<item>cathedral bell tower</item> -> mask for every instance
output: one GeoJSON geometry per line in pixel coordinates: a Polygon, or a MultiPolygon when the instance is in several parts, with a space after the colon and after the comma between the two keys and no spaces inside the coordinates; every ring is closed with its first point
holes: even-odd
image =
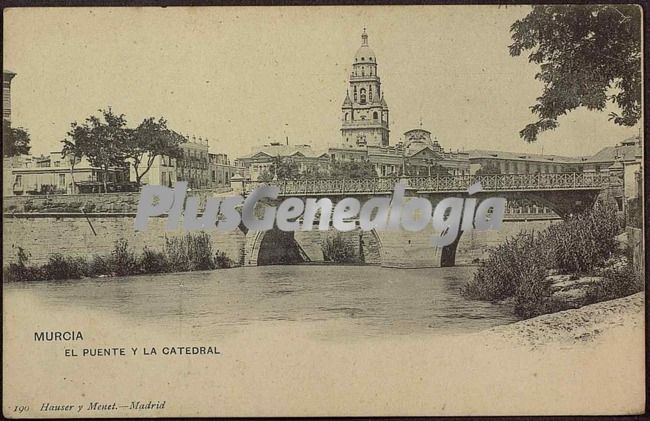
{"type": "Polygon", "coordinates": [[[342,146],[347,147],[362,148],[370,145],[375,146],[389,146],[389,111],[382,92],[380,79],[377,72],[376,56],[368,44],[368,36],[364,28],[361,47],[356,52],[349,83],[349,88],[342,106],[342,146]]]}

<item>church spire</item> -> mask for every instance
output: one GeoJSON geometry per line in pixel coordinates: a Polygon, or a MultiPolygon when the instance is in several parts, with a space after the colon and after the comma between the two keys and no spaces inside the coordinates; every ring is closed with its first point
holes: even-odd
{"type": "Polygon", "coordinates": [[[362,35],[362,46],[368,46],[368,36],[366,32],[366,28],[364,27],[362,35]]]}

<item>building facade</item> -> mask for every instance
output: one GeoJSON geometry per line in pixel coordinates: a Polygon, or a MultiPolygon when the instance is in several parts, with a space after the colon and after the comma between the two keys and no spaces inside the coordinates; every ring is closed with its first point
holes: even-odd
{"type": "MultiPolygon", "coordinates": [[[[179,181],[186,181],[190,189],[221,189],[230,187],[230,180],[235,173],[235,167],[231,165],[227,154],[219,153],[220,154],[209,153],[209,140],[193,136],[180,146],[182,154],[179,158],[173,158],[166,156],[156,156],[150,169],[141,179],[141,184],[160,185],[172,187],[179,181]]],[[[135,170],[131,167],[131,179],[136,180],[135,170]]]]}
{"type": "Polygon", "coordinates": [[[227,154],[220,153],[218,154],[208,153],[209,160],[210,188],[215,189],[219,189],[230,188],[232,178],[236,173],[236,168],[230,161],[227,154]]]}
{"type": "Polygon", "coordinates": [[[239,158],[234,162],[238,173],[247,181],[258,181],[261,176],[270,174],[272,172],[274,163],[279,159],[288,160],[296,164],[298,171],[302,173],[311,169],[321,169],[326,168],[329,164],[329,155],[325,152],[316,151],[312,149],[311,145],[307,144],[288,145],[274,142],[255,148],[250,153],[239,158]]]}
{"type": "Polygon", "coordinates": [[[13,72],[8,70],[3,70],[3,119],[11,122],[11,83],[13,79],[17,74],[13,72]]]}
{"type": "Polygon", "coordinates": [[[349,81],[349,87],[342,106],[342,126],[341,130],[342,144],[346,147],[389,146],[389,110],[382,91],[376,56],[373,50],[369,47],[367,35],[365,29],[362,35],[362,44],[355,54],[349,81]]]}
{"type": "Polygon", "coordinates": [[[49,155],[37,156],[25,155],[4,159],[4,165],[11,169],[11,175],[4,182],[3,194],[6,196],[15,195],[60,194],[90,193],[103,191],[105,179],[109,191],[117,191],[127,188],[129,181],[129,168],[110,168],[107,173],[100,169],[92,166],[85,157],[77,161],[73,168],[71,160],[63,156],[61,152],[53,152],[49,155]]]}

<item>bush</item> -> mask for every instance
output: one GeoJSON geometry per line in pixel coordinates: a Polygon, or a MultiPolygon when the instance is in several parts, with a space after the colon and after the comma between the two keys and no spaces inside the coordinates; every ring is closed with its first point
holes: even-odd
{"type": "Polygon", "coordinates": [[[603,278],[602,282],[596,283],[590,286],[585,297],[587,304],[624,297],[644,290],[644,281],[634,269],[631,263],[624,265],[625,266],[606,268],[600,274],[603,278]]]}
{"type": "Polygon", "coordinates": [[[42,279],[50,280],[75,279],[79,279],[87,275],[88,271],[87,264],[84,258],[80,257],[65,257],[60,254],[55,254],[49,257],[48,263],[42,266],[40,270],[42,279]]]}
{"type": "Polygon", "coordinates": [[[113,272],[113,263],[111,257],[94,256],[88,265],[88,272],[89,276],[111,275],[113,272]]]}
{"type": "Polygon", "coordinates": [[[530,264],[528,260],[532,254],[539,253],[540,259],[534,263],[542,266],[544,270],[548,267],[548,263],[538,249],[541,235],[537,235],[525,233],[521,233],[516,236],[507,240],[492,251],[487,259],[481,263],[473,279],[463,287],[462,292],[467,298],[483,300],[501,300],[515,295],[530,264]]]}
{"type": "Polygon", "coordinates": [[[173,272],[181,272],[186,271],[215,269],[217,266],[214,259],[210,237],[204,232],[197,234],[189,233],[183,237],[173,238],[166,238],[165,242],[164,253],[167,259],[169,266],[169,270],[173,272]]]}
{"type": "Polygon", "coordinates": [[[129,249],[127,240],[123,239],[120,239],[115,242],[114,248],[111,254],[112,260],[113,272],[118,276],[125,276],[139,273],[138,262],[134,253],[129,249]]]}
{"type": "Polygon", "coordinates": [[[526,318],[559,310],[562,304],[551,300],[547,278],[549,269],[558,269],[565,273],[587,273],[603,266],[616,248],[616,236],[620,231],[620,226],[616,218],[616,211],[611,207],[598,205],[590,211],[571,217],[565,221],[551,226],[542,232],[535,234],[522,233],[508,240],[491,251],[487,260],[480,265],[473,278],[462,288],[462,294],[468,298],[482,300],[500,300],[515,297],[515,313],[526,318]]]}
{"type": "Polygon", "coordinates": [[[234,266],[234,261],[227,256],[226,253],[218,250],[215,254],[215,259],[216,267],[219,268],[230,268],[234,266]]]}
{"type": "Polygon", "coordinates": [[[206,233],[194,234],[190,233],[183,237],[177,238],[167,238],[163,252],[151,250],[145,247],[142,255],[138,257],[128,246],[128,242],[123,239],[116,241],[110,256],[95,256],[89,260],[82,257],[65,257],[60,254],[55,254],[51,256],[46,264],[39,267],[28,265],[29,257],[27,252],[23,248],[18,248],[17,262],[9,264],[3,268],[4,279],[9,282],[60,279],[77,279],[87,276],[95,276],[109,275],[124,276],[145,273],[179,272],[233,267],[235,263],[224,252],[217,250],[214,253],[210,239],[206,233]]]}
{"type": "Polygon", "coordinates": [[[562,223],[553,225],[546,230],[547,242],[546,247],[554,251],[554,267],[568,273],[580,273],[587,272],[595,267],[600,265],[608,258],[616,247],[616,235],[620,234],[621,228],[617,220],[615,208],[598,204],[593,210],[570,218],[562,223]]]}
{"type": "Polygon", "coordinates": [[[333,235],[329,235],[321,248],[323,253],[324,259],[326,261],[338,263],[352,263],[360,261],[353,246],[347,243],[339,232],[337,232],[333,235]]]}
{"type": "Polygon", "coordinates": [[[40,268],[29,266],[27,265],[29,260],[29,255],[23,247],[18,247],[17,262],[15,263],[10,263],[7,267],[3,268],[3,278],[9,282],[19,282],[36,280],[41,278],[40,268]]]}
{"type": "Polygon", "coordinates": [[[143,273],[161,273],[169,271],[169,263],[164,253],[151,250],[145,247],[143,254],[140,261],[140,266],[143,273]]]}

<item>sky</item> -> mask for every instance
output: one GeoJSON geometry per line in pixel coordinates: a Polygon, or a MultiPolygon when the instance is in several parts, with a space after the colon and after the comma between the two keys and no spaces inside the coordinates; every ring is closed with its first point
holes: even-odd
{"type": "Polygon", "coordinates": [[[149,116],[166,117],[169,127],[181,133],[209,139],[210,151],[236,158],[270,141],[310,144],[319,151],[340,142],[341,105],[345,96],[354,55],[361,42],[363,27],[367,28],[370,47],[375,51],[383,91],[390,110],[391,145],[400,141],[404,132],[422,125],[448,150],[489,149],[574,156],[589,155],[639,133],[637,128],[618,127],[608,120],[608,113],[578,109],[561,118],[559,129],[541,134],[536,144],[526,144],[517,133],[535,118],[528,109],[542,92],[542,84],[533,78],[539,66],[528,63],[526,56],[512,57],[508,54],[510,24],[529,13],[530,6],[453,6],[292,7],[72,8],[32,8],[4,9],[4,68],[18,73],[12,83],[12,125],[25,127],[31,135],[33,154],[57,151],[71,124],[110,106],[114,111],[125,114],[131,127],[149,116]]]}

